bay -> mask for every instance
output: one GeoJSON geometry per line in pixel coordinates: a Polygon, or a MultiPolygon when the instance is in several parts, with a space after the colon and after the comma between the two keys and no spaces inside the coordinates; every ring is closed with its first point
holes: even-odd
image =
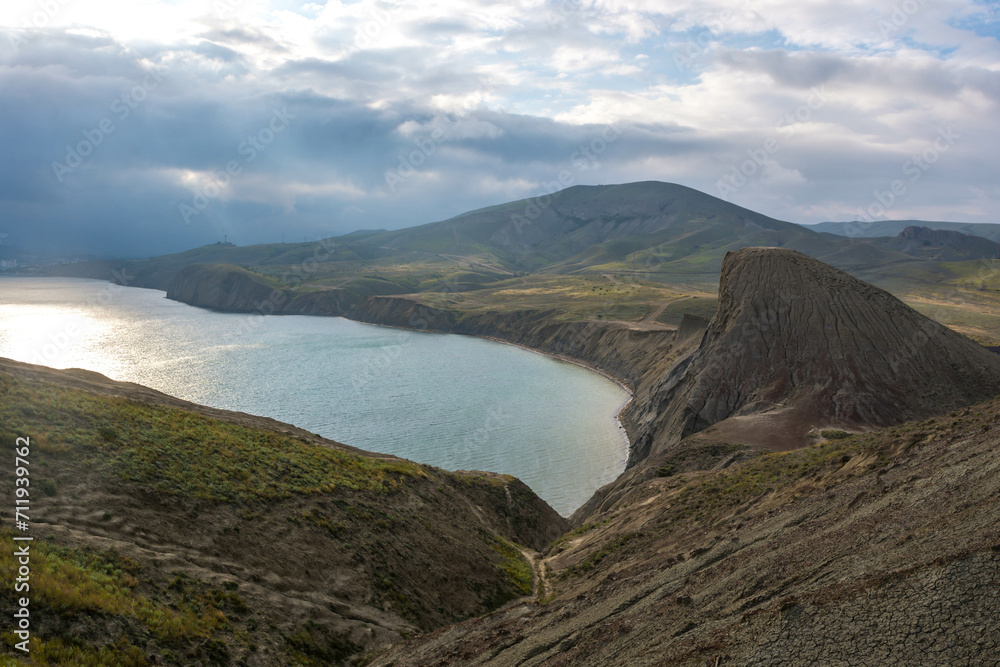
{"type": "Polygon", "coordinates": [[[0,279],[0,356],[60,368],[86,368],[119,380],[139,383],[199,404],[275,418],[349,445],[454,470],[485,470],[517,476],[563,515],[568,515],[624,469],[628,443],[615,417],[629,395],[623,388],[590,370],[517,347],[468,336],[424,333],[362,324],[334,317],[274,316],[217,313],[168,300],[161,291],[122,287],[99,281],[57,278],[7,277],[0,279]]]}

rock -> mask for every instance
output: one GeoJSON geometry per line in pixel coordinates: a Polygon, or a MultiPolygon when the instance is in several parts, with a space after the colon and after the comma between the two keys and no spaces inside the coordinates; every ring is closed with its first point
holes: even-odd
{"type": "Polygon", "coordinates": [[[917,313],[887,292],[791,249],[748,248],[728,253],[722,267],[719,309],[697,349],[674,364],[654,389],[643,422],[644,434],[636,440],[630,466],[650,455],[664,453],[687,437],[716,424],[716,438],[779,450],[802,446],[809,428],[834,426],[851,430],[864,430],[945,413],[1000,394],[1000,357],[967,338],[917,313]]]}

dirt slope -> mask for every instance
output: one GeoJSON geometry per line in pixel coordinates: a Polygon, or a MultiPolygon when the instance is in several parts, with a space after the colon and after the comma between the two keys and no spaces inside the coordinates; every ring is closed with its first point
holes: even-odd
{"type": "Polygon", "coordinates": [[[555,589],[554,596],[440,630],[390,649],[373,663],[382,667],[417,665],[719,665],[997,665],[1000,657],[1000,504],[1000,399],[950,415],[841,439],[792,452],[766,454],[723,470],[655,478],[633,488],[625,498],[546,550],[540,561],[555,589]]]}
{"type": "Polygon", "coordinates": [[[697,350],[677,363],[651,391],[650,400],[635,421],[642,435],[635,440],[631,464],[668,451],[684,438],[717,424],[718,439],[777,450],[802,446],[811,430],[829,427],[867,429],[938,414],[1000,394],[1000,358],[974,342],[912,310],[890,294],[798,252],[779,248],[748,248],[727,254],[722,270],[719,308],[697,350]]]}

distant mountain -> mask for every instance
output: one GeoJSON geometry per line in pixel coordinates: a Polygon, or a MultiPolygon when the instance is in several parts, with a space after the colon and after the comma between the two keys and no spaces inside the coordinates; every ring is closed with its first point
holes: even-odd
{"type": "Polygon", "coordinates": [[[553,194],[472,211],[449,220],[365,237],[385,250],[488,256],[510,268],[530,272],[571,273],[583,270],[636,271],[672,274],[716,275],[726,251],[761,245],[793,248],[841,266],[875,266],[905,259],[888,250],[849,247],[841,238],[757,213],[685,186],[649,181],[618,185],[572,187],[553,194]]]}
{"type": "MultiPolygon", "coordinates": [[[[190,264],[228,264],[266,273],[301,289],[335,287],[350,292],[352,300],[375,294],[403,294],[431,290],[445,283],[450,291],[470,290],[520,274],[628,274],[665,282],[715,282],[725,254],[745,247],[766,246],[796,250],[869,281],[884,283],[901,279],[910,283],[937,284],[947,276],[922,258],[898,251],[891,244],[867,243],[772,218],[681,185],[648,181],[618,185],[576,186],[545,196],[526,199],[468,212],[451,219],[393,231],[367,230],[312,243],[263,245],[243,247],[216,244],[173,255],[129,263],[126,268],[133,285],[166,289],[180,270],[190,264]],[[308,275],[294,269],[308,267],[308,275]]],[[[75,275],[108,276],[106,266],[75,268],[75,275]]]]}
{"type": "Polygon", "coordinates": [[[939,230],[950,230],[982,237],[995,241],[1000,241],[1000,224],[982,223],[969,223],[934,221],[902,220],[882,220],[869,223],[863,222],[827,222],[802,226],[819,233],[827,233],[856,238],[895,237],[908,227],[915,226],[939,230]]]}
{"type": "Polygon", "coordinates": [[[913,226],[903,229],[898,236],[873,238],[870,242],[882,248],[896,251],[919,258],[940,261],[960,261],[997,258],[1000,253],[1000,242],[952,230],[913,226]]]}

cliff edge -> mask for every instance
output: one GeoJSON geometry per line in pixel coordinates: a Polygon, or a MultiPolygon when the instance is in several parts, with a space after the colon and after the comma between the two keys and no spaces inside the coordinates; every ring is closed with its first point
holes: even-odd
{"type": "Polygon", "coordinates": [[[631,463],[665,452],[687,437],[714,426],[718,437],[776,451],[803,446],[810,431],[832,427],[853,430],[867,430],[940,414],[1000,395],[1000,358],[974,342],[920,314],[886,292],[794,250],[771,248],[749,248],[727,253],[721,273],[719,307],[697,349],[677,362],[652,389],[650,401],[637,421],[644,435],[636,441],[631,463]]]}

